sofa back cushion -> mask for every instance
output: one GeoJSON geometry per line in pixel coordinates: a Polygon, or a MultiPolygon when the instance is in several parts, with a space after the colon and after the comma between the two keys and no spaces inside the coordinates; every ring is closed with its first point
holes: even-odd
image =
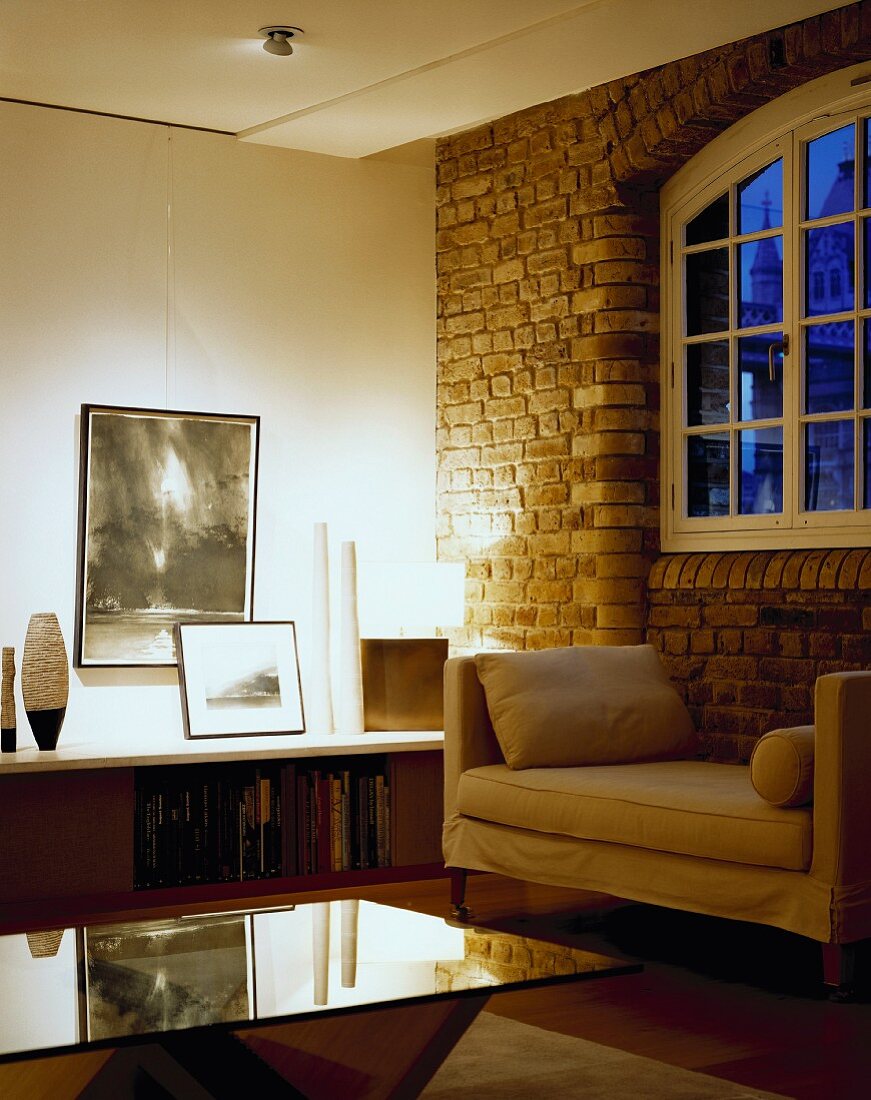
{"type": "Polygon", "coordinates": [[[750,760],[751,782],[758,795],[774,806],[791,807],[807,805],[813,801],[815,726],[802,726],[774,730],[765,734],[755,745],[750,760]]]}
{"type": "Polygon", "coordinates": [[[688,758],[699,752],[696,731],[686,707],[670,681],[652,645],[631,646],[581,646],[538,651],[481,653],[474,657],[479,679],[483,687],[493,728],[507,764],[514,769],[592,765],[688,758]]]}

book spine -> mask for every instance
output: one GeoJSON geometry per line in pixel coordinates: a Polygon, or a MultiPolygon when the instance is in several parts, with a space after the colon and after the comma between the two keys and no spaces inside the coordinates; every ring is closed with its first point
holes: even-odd
{"type": "Polygon", "coordinates": [[[211,856],[212,850],[211,811],[211,790],[212,786],[208,772],[204,772],[198,784],[198,816],[199,838],[199,853],[197,859],[197,867],[198,881],[207,882],[213,881],[214,873],[214,868],[211,856]]]}
{"type": "Polygon", "coordinates": [[[330,828],[331,811],[330,807],[331,799],[330,782],[328,777],[320,774],[317,787],[317,867],[318,873],[328,873],[332,867],[332,858],[330,828]]]}
{"type": "Polygon", "coordinates": [[[258,785],[255,781],[243,786],[241,790],[240,807],[240,862],[240,876],[243,880],[256,879],[259,866],[259,859],[257,838],[258,834],[256,820],[255,795],[258,785]]]}
{"type": "Polygon", "coordinates": [[[330,869],[334,872],[342,871],[342,788],[341,779],[332,774],[329,779],[330,801],[330,832],[331,860],[330,869]]]}
{"type": "Polygon", "coordinates": [[[258,814],[260,855],[259,866],[260,877],[265,877],[272,872],[271,861],[271,778],[261,775],[259,779],[259,799],[258,814]]]}
{"type": "Polygon", "coordinates": [[[135,773],[134,798],[134,888],[140,888],[146,884],[145,857],[146,853],[145,844],[146,820],[144,792],[139,775],[135,773]]]}
{"type": "Polygon", "coordinates": [[[391,796],[391,790],[386,779],[384,788],[385,794],[384,804],[385,824],[385,867],[393,867],[392,856],[391,821],[392,817],[391,796]]]}
{"type": "Polygon", "coordinates": [[[311,874],[310,861],[310,840],[309,835],[310,823],[309,800],[309,786],[307,776],[300,773],[297,778],[297,860],[298,874],[303,875],[311,874]]]}
{"type": "Polygon", "coordinates": [[[346,872],[352,868],[352,845],[351,841],[352,829],[351,804],[351,791],[350,772],[346,769],[342,772],[341,785],[341,869],[346,872]]]}
{"type": "Polygon", "coordinates": [[[282,853],[282,800],[283,794],[281,768],[276,768],[269,776],[269,817],[266,833],[268,846],[267,873],[270,877],[280,877],[282,873],[283,860],[282,853]]]}
{"type": "Polygon", "coordinates": [[[359,869],[364,870],[369,868],[368,838],[368,782],[366,776],[361,774],[357,780],[357,836],[359,869]]]}
{"type": "Polygon", "coordinates": [[[386,838],[386,831],[385,827],[386,817],[385,787],[383,774],[377,774],[375,778],[376,820],[376,839],[377,867],[382,868],[387,867],[386,838]]]}
{"type": "Polygon", "coordinates": [[[372,868],[378,867],[377,842],[376,780],[374,774],[367,775],[367,804],[366,833],[368,866],[372,868]]]}

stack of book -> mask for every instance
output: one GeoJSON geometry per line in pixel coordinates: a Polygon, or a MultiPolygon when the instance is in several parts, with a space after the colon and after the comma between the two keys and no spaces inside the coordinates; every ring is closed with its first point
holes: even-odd
{"type": "Polygon", "coordinates": [[[295,773],[295,829],[288,829],[287,834],[295,833],[296,868],[292,873],[305,875],[391,866],[390,839],[390,803],[387,761],[384,757],[357,757],[350,766],[347,758],[338,765],[328,760],[306,766],[288,765],[295,773]]]}
{"type": "Polygon", "coordinates": [[[236,881],[282,876],[282,765],[265,762],[261,765],[245,764],[201,765],[178,767],[151,767],[135,769],[134,863],[136,888],[236,881]]]}
{"type": "Polygon", "coordinates": [[[350,758],[319,758],[306,761],[154,766],[135,768],[134,872],[136,889],[239,881],[391,867],[389,770],[386,756],[369,755],[350,758]]]}

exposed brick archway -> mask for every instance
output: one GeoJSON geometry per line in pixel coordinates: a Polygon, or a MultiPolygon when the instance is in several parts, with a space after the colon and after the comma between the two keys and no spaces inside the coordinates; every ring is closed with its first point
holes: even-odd
{"type": "Polygon", "coordinates": [[[525,648],[597,642],[634,644],[645,637],[648,572],[659,551],[658,412],[659,237],[658,186],[730,124],[778,96],[814,78],[871,57],[871,1],[864,2],[527,110],[439,142],[437,152],[439,555],[469,562],[467,627],[454,640],[469,650],[492,645],[525,648]]]}

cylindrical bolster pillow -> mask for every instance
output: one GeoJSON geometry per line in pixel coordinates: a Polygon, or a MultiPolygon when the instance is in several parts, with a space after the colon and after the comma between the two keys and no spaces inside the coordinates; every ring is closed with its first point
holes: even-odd
{"type": "Polygon", "coordinates": [[[801,726],[774,730],[767,733],[758,741],[753,750],[750,762],[750,776],[753,787],[760,796],[772,805],[783,807],[803,806],[813,801],[814,750],[814,726],[801,726]]]}

